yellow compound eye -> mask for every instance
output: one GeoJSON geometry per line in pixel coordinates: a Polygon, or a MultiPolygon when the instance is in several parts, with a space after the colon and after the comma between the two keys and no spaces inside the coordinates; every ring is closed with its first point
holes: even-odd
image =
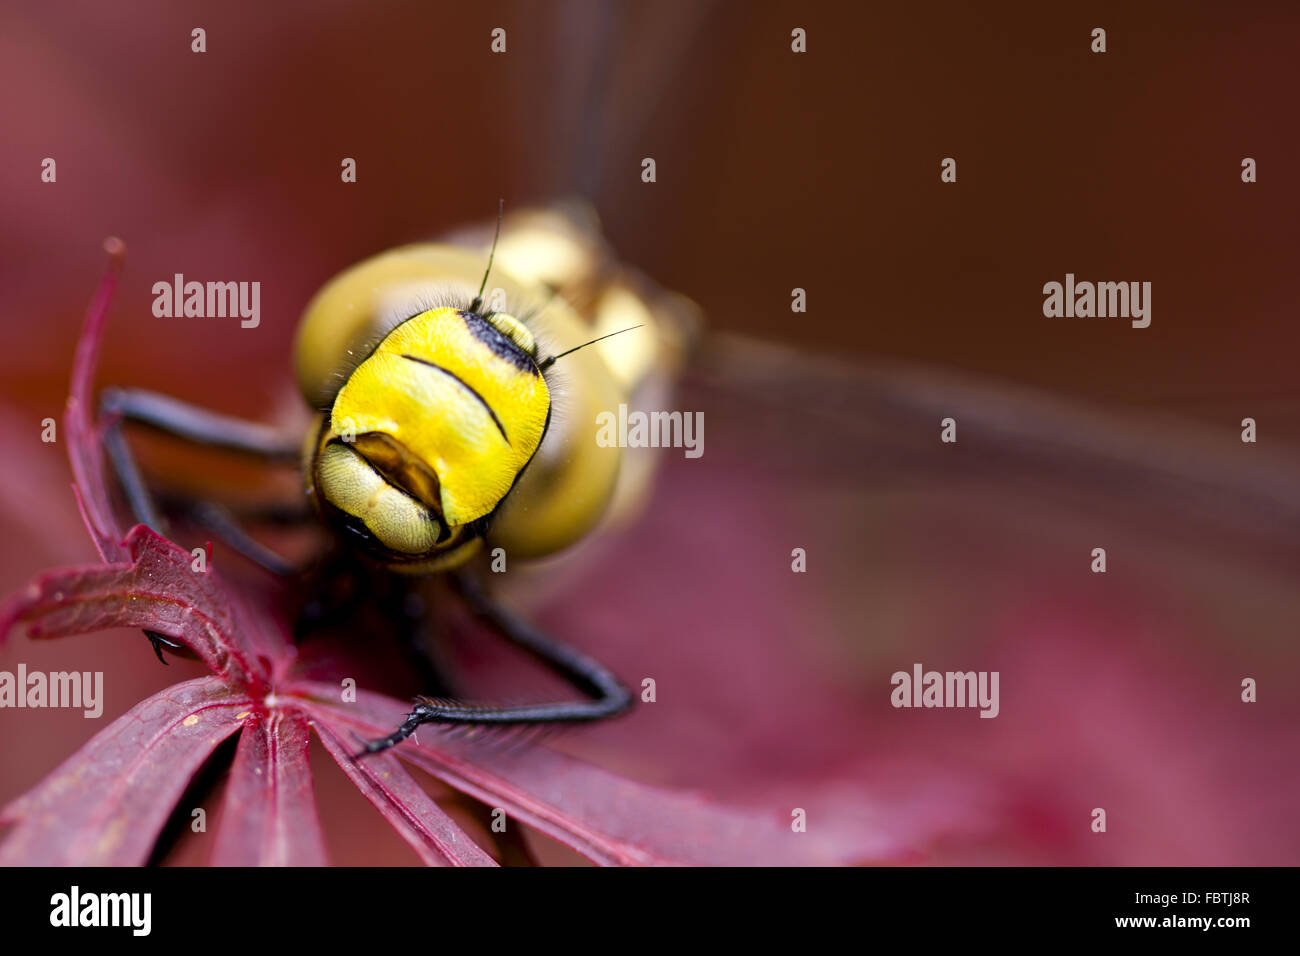
{"type": "Polygon", "coordinates": [[[382,544],[393,551],[409,555],[424,554],[434,549],[443,531],[436,517],[429,509],[389,483],[359,454],[345,444],[329,443],[322,452],[317,465],[317,480],[319,492],[331,505],[362,524],[382,544]]]}

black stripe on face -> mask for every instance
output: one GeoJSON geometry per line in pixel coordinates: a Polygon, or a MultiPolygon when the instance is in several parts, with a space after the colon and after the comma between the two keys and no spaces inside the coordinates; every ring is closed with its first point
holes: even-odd
{"type": "Polygon", "coordinates": [[[403,358],[437,370],[453,379],[474,396],[487,412],[508,444],[510,443],[505,428],[493,409],[479,392],[453,372],[437,364],[416,356],[401,354],[403,358]]]}
{"type": "Polygon", "coordinates": [[[466,323],[468,329],[472,335],[486,346],[497,356],[513,364],[522,371],[529,372],[535,376],[539,374],[535,360],[514,341],[481,316],[467,311],[460,311],[459,314],[466,323]]]}

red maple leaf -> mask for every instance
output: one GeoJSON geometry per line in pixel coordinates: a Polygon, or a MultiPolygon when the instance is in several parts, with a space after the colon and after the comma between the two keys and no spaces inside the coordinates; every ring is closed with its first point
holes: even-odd
{"type": "Polygon", "coordinates": [[[104,472],[101,439],[106,422],[90,418],[98,352],[121,261],[121,243],[113,243],[113,263],[90,307],[76,354],[64,424],[77,502],[103,564],[46,571],[0,606],[0,640],[23,621],[31,638],[42,639],[118,627],[151,629],[183,643],[210,669],[212,675],[178,684],[142,701],[95,736],[43,781],[2,809],[0,821],[12,825],[0,851],[0,863],[32,865],[138,865],[146,862],[186,786],[224,740],[239,736],[211,858],[214,864],[325,864],[327,843],[319,823],[308,760],[309,736],[313,731],[347,776],[427,864],[494,865],[494,860],[447,815],[406,770],[407,764],[604,864],[763,864],[844,862],[882,853],[888,842],[877,827],[821,827],[817,833],[794,832],[786,809],[764,812],[717,805],[697,796],[638,783],[539,745],[512,750],[430,733],[385,753],[354,760],[355,740],[388,734],[408,707],[398,700],[359,690],[353,703],[343,703],[338,685],[306,678],[284,617],[251,589],[230,587],[215,570],[193,571],[190,552],[140,524],[123,533],[115,517],[104,472]]]}

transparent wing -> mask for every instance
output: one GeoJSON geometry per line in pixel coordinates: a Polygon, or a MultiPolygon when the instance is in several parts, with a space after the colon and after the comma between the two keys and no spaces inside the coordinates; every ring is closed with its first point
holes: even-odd
{"type": "Polygon", "coordinates": [[[703,413],[703,455],[661,448],[655,488],[639,521],[602,544],[540,612],[557,630],[596,649],[632,682],[653,678],[659,697],[622,728],[599,728],[567,745],[656,767],[655,773],[742,796],[820,804],[826,814],[861,813],[906,833],[944,831],[929,860],[1093,863],[1286,861],[1300,852],[1300,833],[1284,796],[1297,786],[1296,625],[1300,613],[1300,460],[1249,442],[1231,422],[1215,430],[1131,409],[1099,409],[1037,392],[925,368],[824,359],[734,337],[708,336],[683,381],[673,407],[703,413]],[[894,707],[894,674],[921,671],[997,673],[1001,696],[988,707],[894,707]],[[1126,836],[1096,840],[1089,813],[1100,806],[1126,836]],[[943,420],[952,418],[957,441],[942,442],[943,420]]]}

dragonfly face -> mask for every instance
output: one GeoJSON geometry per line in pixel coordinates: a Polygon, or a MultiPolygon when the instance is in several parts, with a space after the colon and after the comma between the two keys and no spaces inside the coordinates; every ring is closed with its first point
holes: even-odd
{"type": "Polygon", "coordinates": [[[305,449],[304,472],[312,501],[345,542],[405,573],[428,573],[462,565],[490,538],[513,556],[528,558],[554,553],[577,541],[615,512],[628,509],[645,491],[646,461],[625,461],[624,450],[596,442],[596,416],[626,404],[662,400],[675,373],[674,317],[687,311],[680,303],[670,310],[657,305],[653,286],[641,279],[642,296],[604,248],[592,223],[560,210],[525,210],[506,219],[487,279],[481,233],[461,244],[423,244],[390,251],[356,265],[328,282],[307,308],[297,337],[296,364],[301,392],[321,415],[305,449]],[[553,382],[562,395],[563,415],[553,416],[553,382]],[[488,304],[520,304],[522,318],[488,304]],[[474,288],[491,282],[491,295],[476,297],[474,288]]]}
{"type": "Polygon", "coordinates": [[[347,377],[322,424],[305,469],[322,513],[334,524],[355,535],[369,551],[397,565],[446,566],[463,561],[477,547],[482,527],[531,461],[545,433],[551,412],[550,392],[537,362],[535,342],[526,327],[512,317],[441,307],[416,314],[388,333],[347,377]]]}

